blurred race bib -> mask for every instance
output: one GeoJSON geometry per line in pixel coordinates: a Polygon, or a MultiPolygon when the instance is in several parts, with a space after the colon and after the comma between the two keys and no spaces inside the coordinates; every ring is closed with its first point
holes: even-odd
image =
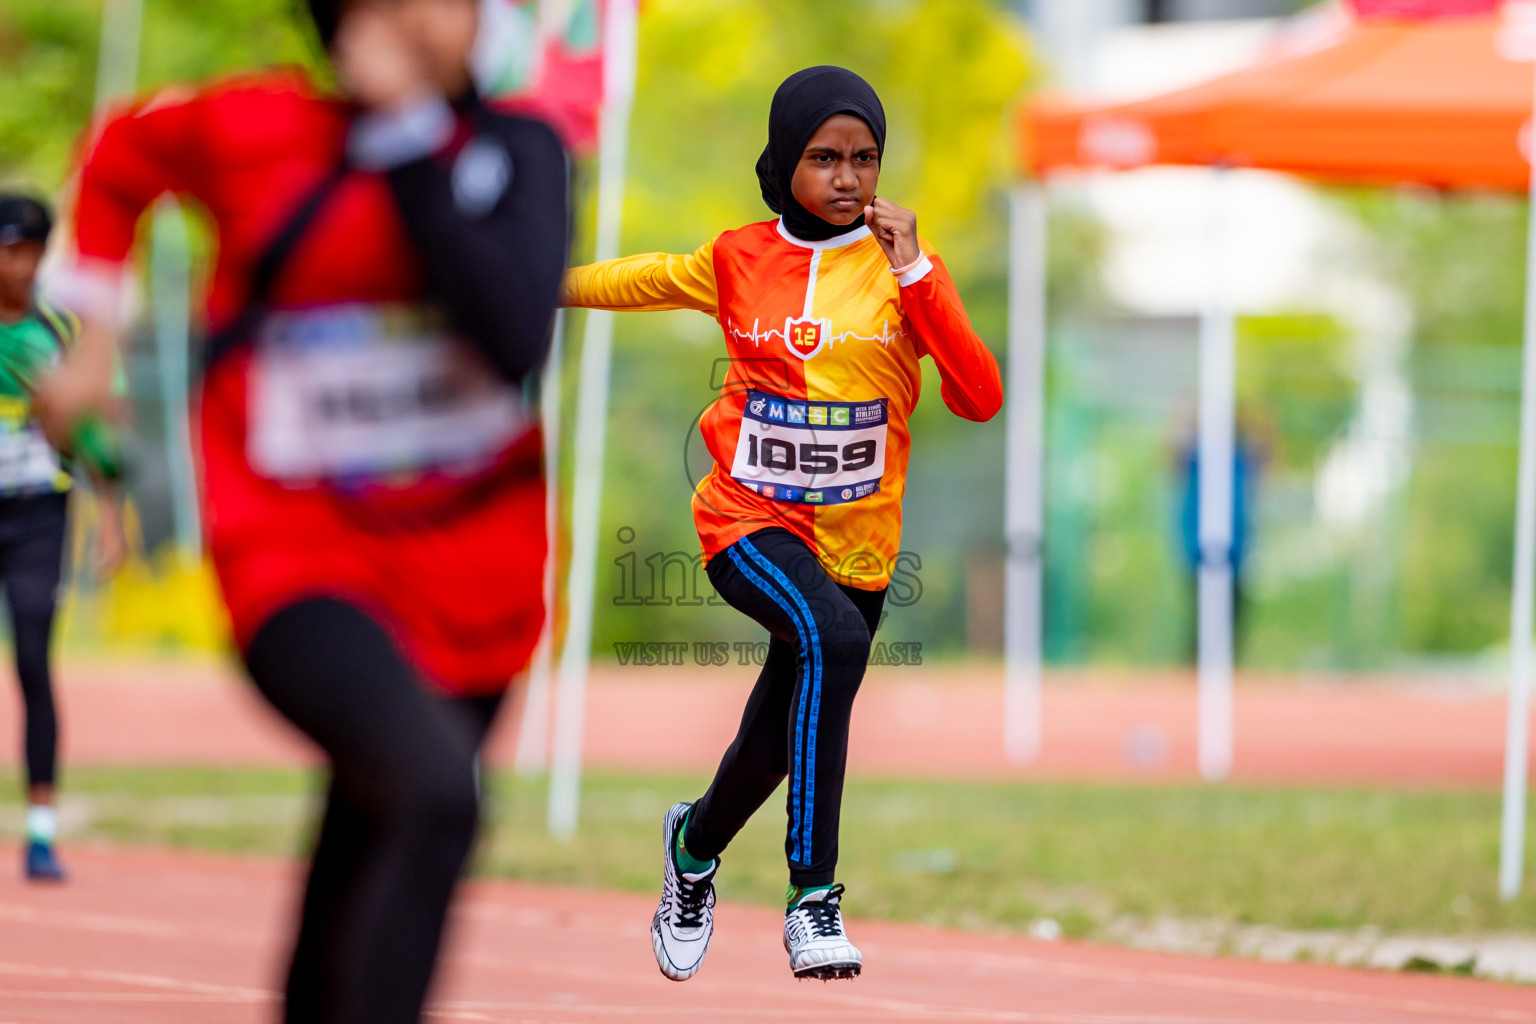
{"type": "Polygon", "coordinates": [[[0,494],[40,493],[56,489],[63,472],[59,457],[48,443],[39,425],[32,419],[29,399],[17,396],[0,396],[0,494]]]}
{"type": "Polygon", "coordinates": [[[500,378],[473,347],[449,334],[432,310],[410,305],[348,304],[269,314],[256,339],[249,379],[247,454],[254,469],[268,478],[294,482],[329,480],[357,484],[377,483],[406,484],[427,473],[468,476],[484,468],[535,424],[520,393],[500,378]]]}

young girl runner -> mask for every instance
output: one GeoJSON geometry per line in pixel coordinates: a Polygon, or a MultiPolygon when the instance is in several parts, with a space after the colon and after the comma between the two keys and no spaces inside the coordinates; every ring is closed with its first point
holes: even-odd
{"type": "Polygon", "coordinates": [[[163,95],[105,123],[90,144],[75,205],[78,254],[64,283],[86,323],[77,351],[38,396],[51,432],[104,405],[120,314],[120,282],[142,212],[164,191],[190,195],[208,214],[220,243],[207,305],[212,338],[201,393],[202,484],[211,553],[246,667],[263,696],[326,752],[332,771],[285,990],[288,1024],[415,1024],[429,985],[448,906],[478,825],[477,752],[508,681],[525,665],[541,626],[544,503],[539,441],[519,386],[544,361],[567,245],[566,155],[547,126],[487,109],[473,90],[467,65],[478,22],[476,0],[309,0],[345,95],[330,95],[297,72],[275,72],[163,95]]]}
{"type": "MultiPolygon", "coordinates": [[[[55,851],[58,721],[52,686],[50,646],[62,575],[73,459],[48,444],[32,412],[31,391],[38,377],[55,364],[76,338],[79,322],[68,312],[53,307],[36,292],[36,278],[52,228],[52,214],[40,201],[21,195],[0,195],[0,576],[10,614],[16,674],[23,698],[27,795],[25,876],[34,881],[62,882],[66,875],[55,851]]],[[[79,457],[98,497],[101,520],[96,535],[98,572],[109,573],[124,555],[118,487],[107,472],[113,441],[107,447],[82,445],[78,436],[71,452],[79,457]]]]}
{"type": "Polygon", "coordinates": [[[712,932],[713,882],[723,849],[787,776],[789,780],[786,850],[790,884],[783,936],[795,976],[827,979],[856,977],[863,958],[844,933],[835,871],[849,719],[898,549],[909,442],[908,420],[921,389],[920,357],[930,355],[941,372],[943,402],[961,417],[984,422],[998,411],[1003,397],[997,363],[972,329],[945,266],[916,232],[915,214],[875,195],[887,128],[880,100],[863,79],[839,67],[812,67],[780,85],[770,107],[768,143],[756,167],[764,199],[779,218],[726,232],[690,255],[647,254],[575,269],[566,276],[565,303],[614,310],[697,309],[718,319],[732,363],[721,396],[700,424],[715,465],[696,491],[693,506],[709,577],[724,599],[769,630],[769,651],[739,728],[703,798],[674,806],[664,818],[664,890],[652,924],[653,949],[663,974],[681,982],[699,970],[712,932]]]}

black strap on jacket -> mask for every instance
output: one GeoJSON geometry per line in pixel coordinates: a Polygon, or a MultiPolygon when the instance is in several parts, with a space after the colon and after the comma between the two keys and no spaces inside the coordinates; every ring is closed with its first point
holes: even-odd
{"type": "Polygon", "coordinates": [[[205,370],[221,358],[248,341],[267,312],[267,304],[283,268],[329,198],[351,169],[344,157],[306,196],[257,260],[252,273],[250,286],[243,309],[230,323],[207,338],[204,344],[202,364],[205,370]]]}
{"type": "MultiPolygon", "coordinates": [[[[545,362],[568,249],[570,230],[568,159],[558,137],[547,125],[488,108],[472,91],[455,104],[461,117],[467,116],[474,136],[449,160],[444,153],[424,156],[384,172],[406,235],[422,267],[426,298],[440,306],[456,333],[475,346],[504,380],[518,387],[545,362]]],[[[204,368],[250,339],[266,311],[266,303],[285,262],[336,185],[351,169],[343,162],[306,198],[258,261],[244,311],[205,344],[204,368]]]]}
{"type": "Polygon", "coordinates": [[[404,229],[421,264],[425,295],[443,310],[455,334],[473,345],[505,382],[520,387],[543,366],[551,344],[551,330],[568,253],[570,226],[568,159],[558,136],[546,124],[490,108],[471,93],[455,104],[471,135],[455,153],[413,160],[385,172],[404,229]]]}

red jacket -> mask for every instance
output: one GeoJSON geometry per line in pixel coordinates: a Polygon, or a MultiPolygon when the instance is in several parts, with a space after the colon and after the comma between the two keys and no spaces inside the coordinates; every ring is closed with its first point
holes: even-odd
{"type": "MultiPolygon", "coordinates": [[[[336,187],[296,246],[272,291],[261,341],[238,348],[208,369],[203,385],[200,429],[203,494],[211,553],[241,648],[273,612],[304,597],[329,596],[352,601],[375,615],[432,684],[455,693],[495,692],[526,664],[543,620],[544,501],[537,432],[515,392],[471,346],[461,345],[427,300],[429,270],[401,212],[398,181],[381,172],[355,170],[336,187]],[[433,356],[416,371],[416,343],[424,337],[433,356]],[[317,331],[331,340],[310,345],[317,331]]],[[[245,308],[253,266],[291,214],[339,162],[349,133],[346,106],[316,93],[302,76],[284,71],[193,90],[171,90],[106,122],[88,149],[75,206],[78,257],[63,289],[102,294],[131,253],[142,212],[167,190],[192,199],[211,217],[218,254],[207,293],[207,323],[218,329],[245,308]]],[[[470,134],[461,117],[453,142],[434,158],[450,164],[470,134]]]]}

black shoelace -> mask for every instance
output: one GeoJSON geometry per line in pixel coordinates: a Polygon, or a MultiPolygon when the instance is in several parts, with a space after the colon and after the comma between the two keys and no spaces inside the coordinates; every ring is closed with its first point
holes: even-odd
{"type": "Polygon", "coordinates": [[[844,887],[839,883],[822,900],[810,900],[800,903],[796,909],[805,911],[808,917],[813,938],[841,937],[842,932],[839,924],[838,907],[844,887]]]}
{"type": "Polygon", "coordinates": [[[692,882],[678,874],[678,907],[676,915],[676,924],[681,927],[702,927],[702,913],[707,905],[712,886],[708,879],[692,882]]]}

